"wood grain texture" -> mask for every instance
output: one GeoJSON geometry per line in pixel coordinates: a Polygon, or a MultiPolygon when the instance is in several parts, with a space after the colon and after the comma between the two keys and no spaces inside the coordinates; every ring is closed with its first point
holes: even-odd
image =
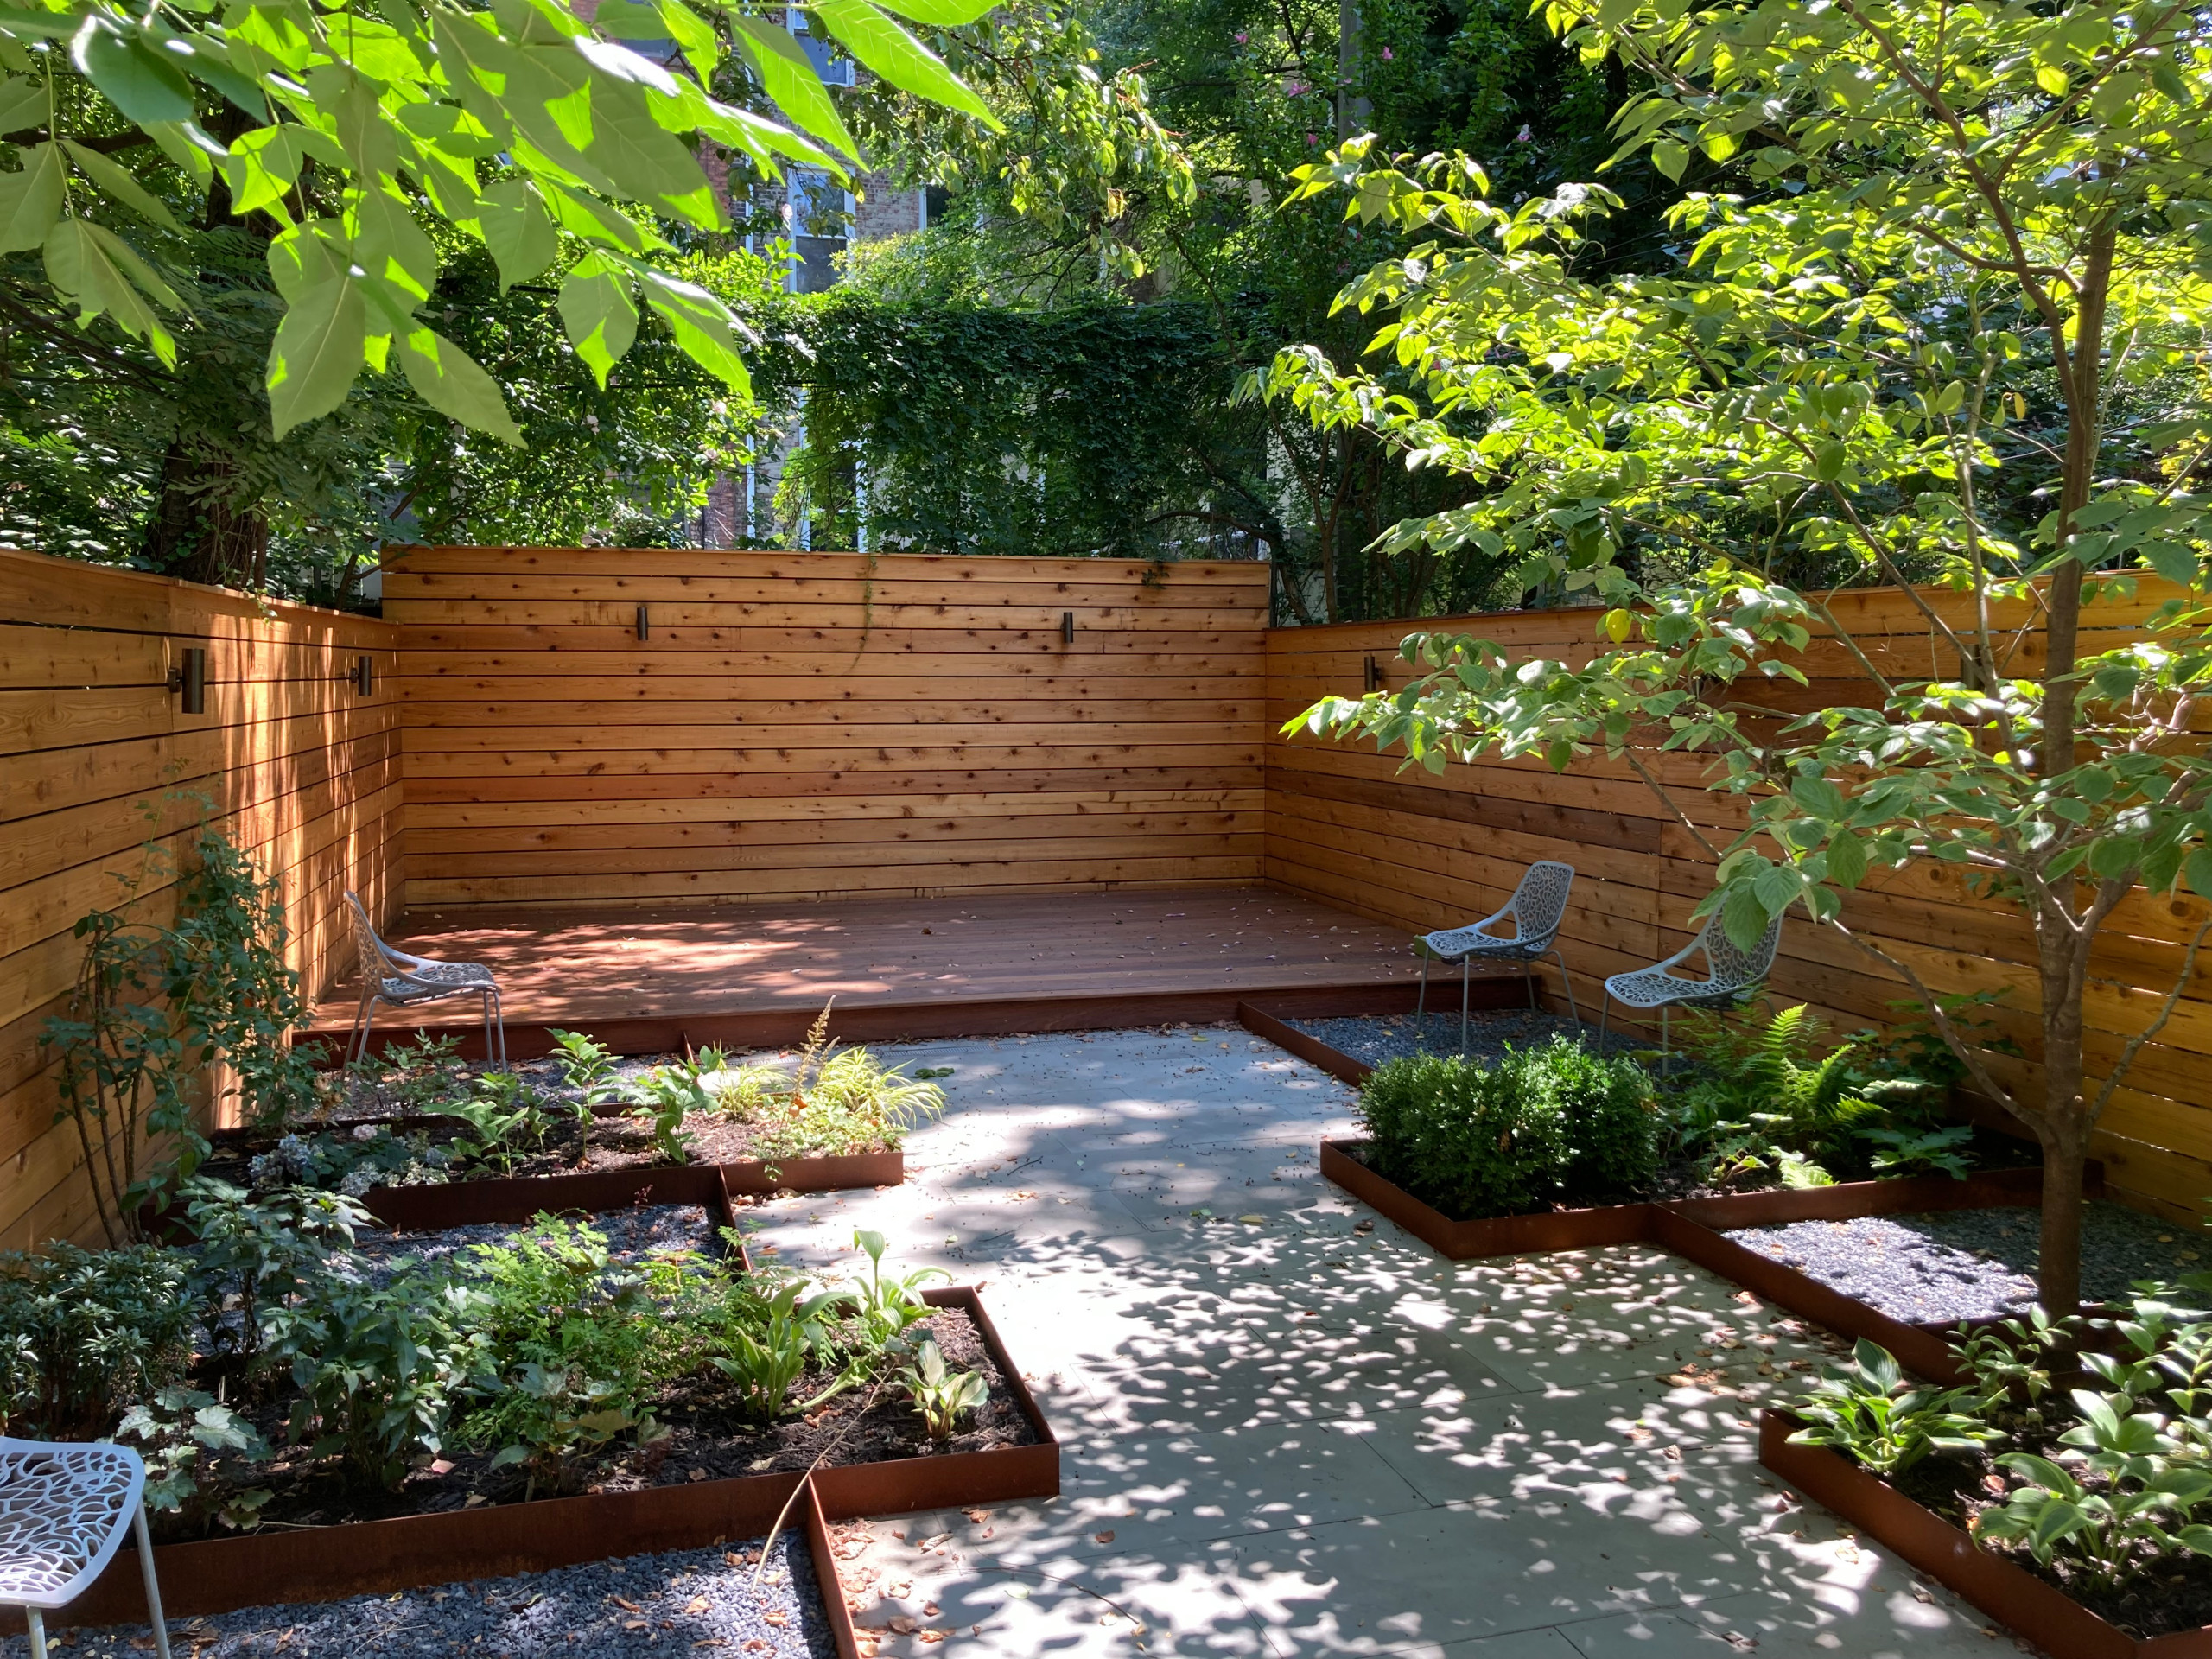
{"type": "MultiPolygon", "coordinates": [[[[120,902],[129,879],[143,878],[131,913],[156,923],[174,915],[174,890],[166,875],[205,813],[279,880],[290,928],[289,958],[311,996],[325,991],[352,954],[340,897],[351,887],[390,919],[400,899],[402,804],[398,629],[385,622],[0,549],[0,1249],[98,1233],[74,1128],[55,1125],[54,1070],[37,1039],[47,1019],[65,1010],[82,956],[73,927],[87,911],[120,902]],[[186,715],[167,678],[188,646],[208,651],[207,713],[186,715]],[[360,696],[351,677],[362,654],[373,663],[372,693],[360,696]]],[[[212,1079],[211,1112],[221,1111],[221,1079],[212,1079]]]]}
{"type": "Polygon", "coordinates": [[[698,551],[695,550],[397,549],[386,557],[385,613],[406,636],[401,659],[408,904],[446,912],[538,903],[607,907],[1096,890],[1255,884],[1261,867],[1267,569],[1237,564],[698,551]]]}
{"type": "MultiPolygon", "coordinates": [[[[1627,766],[1594,755],[1560,774],[1530,760],[1452,766],[1441,776],[1399,770],[1399,757],[1277,730],[1321,696],[1363,691],[1370,659],[1391,690],[1413,677],[1399,644],[1416,629],[1486,639],[1512,652],[1581,663],[1599,648],[1597,611],[1569,610],[1269,631],[1266,651],[1265,880],[1381,923],[1421,931],[1466,922],[1500,906],[1529,861],[1549,856],[1574,863],[1579,874],[1560,941],[1585,1017],[1595,1015],[1606,976],[1652,963],[1689,943],[1689,912],[1712,886],[1713,859],[1682,819],[1719,844],[1745,822],[1740,803],[1704,793],[1697,757],[1644,755],[1669,796],[1665,803],[1627,766]]],[[[1872,875],[1844,910],[1855,931],[1911,966],[1939,994],[2003,990],[2005,999],[1987,1014],[1994,1033],[2020,1046],[2023,1058],[2005,1061],[2007,1086],[2036,1084],[2037,995],[2033,932],[2018,910],[1968,893],[1957,870],[1932,865],[1872,875]]],[[[2145,1047],[2107,1111],[2097,1144],[2117,1188],[2178,1217],[2212,1191],[2212,1121],[2202,1081],[2212,1070],[2212,963],[2202,962],[2158,1041],[2145,1047]]],[[[2135,893],[2119,908],[2100,939],[2088,997],[2091,1068],[2112,1064],[2172,988],[2207,906],[2191,895],[2135,893]]],[[[1786,925],[1770,988],[1777,1003],[1806,1002],[1844,1031],[1914,1016],[1909,984],[1836,933],[1795,914],[1786,925]]],[[[1869,590],[1831,595],[1833,613],[1885,674],[1955,674],[1957,664],[1924,615],[1899,594],[1869,590]]],[[[1797,662],[1814,680],[1809,691],[1781,680],[1745,689],[1742,700],[1783,713],[1874,701],[1844,644],[1818,636],[1797,662]]],[[[2083,650],[2100,650],[2138,635],[2144,618],[2173,591],[2146,579],[2132,599],[2108,599],[2084,614],[2083,650]]],[[[1993,615],[2019,673],[2041,668],[2044,641],[2027,606],[2008,603],[1993,615]]],[[[1956,594],[1930,597],[1948,625],[1967,626],[1971,608],[1956,594]]],[[[1541,967],[1555,1007],[1565,1007],[1556,964],[1541,967]]]]}

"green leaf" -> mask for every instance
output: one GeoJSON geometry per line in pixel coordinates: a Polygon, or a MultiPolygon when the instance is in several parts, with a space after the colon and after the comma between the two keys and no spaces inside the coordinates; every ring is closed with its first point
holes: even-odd
{"type": "Polygon", "coordinates": [[[680,347],[701,365],[743,394],[751,392],[750,376],[737,346],[731,313],[718,299],[703,289],[647,269],[639,272],[647,302],[670,327],[680,347]]]}
{"type": "Polygon", "coordinates": [[[66,195],[66,177],[60,147],[48,143],[22,151],[24,165],[19,172],[0,173],[0,252],[25,251],[42,246],[60,213],[66,195]]]}
{"type": "Polygon", "coordinates": [[[275,431],[280,437],[295,427],[334,410],[345,399],[365,360],[366,340],[365,304],[358,285],[345,275],[317,283],[296,299],[278,329],[271,350],[266,378],[275,431]]]}
{"type": "Polygon", "coordinates": [[[939,57],[895,21],[866,0],[814,0],[811,11],[851,54],[854,58],[899,89],[972,116],[994,130],[1002,130],[1002,124],[981,99],[954,75],[939,57]]]}
{"type": "Polygon", "coordinates": [[[88,14],[71,42],[71,58],[76,67],[132,123],[193,120],[195,112],[191,89],[184,76],[147,47],[137,35],[124,33],[102,14],[88,14]]]}
{"type": "Polygon", "coordinates": [[[2183,877],[2191,891],[2202,898],[2212,900],[2212,847],[2200,847],[2189,855],[2183,865],[2183,877]]]}
{"type": "Polygon", "coordinates": [[[327,238],[340,229],[334,220],[320,219],[281,233],[271,244],[266,258],[277,292],[289,304],[298,302],[308,290],[346,275],[347,265],[327,238]]]}
{"type": "Polygon", "coordinates": [[[353,260],[367,275],[394,284],[418,299],[427,298],[435,283],[439,266],[435,245],[416,220],[410,205],[387,188],[348,192],[346,220],[353,260]]]}
{"type": "Polygon", "coordinates": [[[0,83],[0,136],[47,125],[48,116],[48,93],[44,80],[24,76],[0,83]]]}
{"type": "Polygon", "coordinates": [[[521,435],[493,378],[460,347],[426,327],[397,337],[396,343],[400,365],[412,386],[432,406],[471,429],[489,432],[511,446],[520,447],[521,435]]]}
{"type": "Polygon", "coordinates": [[[1770,918],[1757,893],[1749,887],[1740,887],[1730,893],[1722,909],[1725,936],[1739,950],[1749,950],[1760,942],[1770,918]]]}
{"type": "Polygon", "coordinates": [[[43,247],[44,265],[50,283],[78,307],[80,327],[105,314],[130,336],[145,339],[167,366],[175,365],[175,341],[141,289],[173,308],[181,308],[177,296],[126,244],[103,226],[74,216],[60,219],[49,232],[43,247]]]}
{"type": "Polygon", "coordinates": [[[793,36],[783,28],[733,11],[728,14],[733,35],[772,102],[798,126],[855,160],[860,152],[804,52],[793,36]]]}
{"type": "Polygon", "coordinates": [[[1837,834],[1827,848],[1827,870],[1829,880],[1847,889],[1855,888],[1863,879],[1867,868],[1867,859],[1864,845],[1857,836],[1847,831],[1837,834]]]}
{"type": "Polygon", "coordinates": [[[1832,439],[1821,444],[1816,450],[1815,471],[1821,481],[1833,483],[1842,475],[1847,459],[1847,447],[1840,441],[1832,439]]]}
{"type": "Polygon", "coordinates": [[[638,315],[627,273],[595,254],[590,254],[579,263],[563,283],[557,304],[572,345],[604,389],[609,372],[635,340],[638,315]]]}
{"type": "Polygon", "coordinates": [[[1662,139],[1651,146],[1650,157],[1654,167],[1670,181],[1679,182],[1687,166],[1689,152],[1686,144],[1672,139],[1662,139]]]}
{"type": "Polygon", "coordinates": [[[138,215],[162,228],[176,232],[180,228],[169,209],[156,197],[127,169],[107,156],[73,141],[62,141],[72,160],[98,188],[138,215]]]}
{"type": "Polygon", "coordinates": [[[492,186],[480,196],[477,224],[499,269],[503,292],[542,273],[551,264],[558,251],[558,238],[537,188],[524,179],[510,179],[492,186]]]}
{"type": "Polygon", "coordinates": [[[883,0],[884,9],[926,25],[939,27],[957,27],[980,20],[992,10],[999,0],[883,0]]]}

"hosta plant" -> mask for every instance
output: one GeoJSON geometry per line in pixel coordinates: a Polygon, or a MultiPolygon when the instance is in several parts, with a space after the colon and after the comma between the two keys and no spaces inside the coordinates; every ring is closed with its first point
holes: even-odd
{"type": "Polygon", "coordinates": [[[1843,1453],[1877,1476],[1893,1478],[1935,1451],[1973,1451],[1999,1436],[1967,1414],[1974,1396],[1968,1389],[1942,1390],[1909,1381],[1894,1357],[1863,1337],[1849,1362],[1831,1365],[1791,1410],[1808,1425],[1790,1436],[1791,1443],[1826,1446],[1843,1453]]]}
{"type": "Polygon", "coordinates": [[[950,1369],[935,1341],[925,1338],[919,1344],[914,1357],[900,1372],[899,1381],[905,1387],[931,1440],[949,1440],[957,1430],[961,1418],[980,1408],[988,1398],[988,1387],[981,1374],[950,1369]]]}

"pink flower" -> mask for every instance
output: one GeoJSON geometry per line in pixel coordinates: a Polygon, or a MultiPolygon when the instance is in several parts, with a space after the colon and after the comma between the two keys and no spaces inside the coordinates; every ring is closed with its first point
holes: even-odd
{"type": "Polygon", "coordinates": [[[1248,39],[1247,32],[1240,31],[1235,35],[1236,42],[1241,45],[1246,43],[1248,39]]]}
{"type": "Polygon", "coordinates": [[[1516,137],[1516,142],[1523,143],[1532,142],[1532,133],[1529,126],[1524,123],[1520,128],[1516,137]]]}
{"type": "Polygon", "coordinates": [[[1318,136],[1313,132],[1307,132],[1305,136],[1305,140],[1309,148],[1318,145],[1318,136]]]}
{"type": "Polygon", "coordinates": [[[1306,84],[1300,81],[1293,80],[1287,84],[1285,90],[1287,97],[1297,97],[1302,95],[1307,89],[1306,84]]]}
{"type": "Polygon", "coordinates": [[[1385,45],[1382,49],[1381,55],[1384,61],[1394,61],[1394,54],[1392,48],[1385,45]]]}

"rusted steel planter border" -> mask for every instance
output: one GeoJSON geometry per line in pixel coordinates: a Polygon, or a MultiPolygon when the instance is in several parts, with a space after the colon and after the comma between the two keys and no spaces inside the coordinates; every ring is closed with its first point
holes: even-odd
{"type": "MultiPolygon", "coordinates": [[[[1354,1141],[1320,1142],[1320,1173],[1451,1260],[1581,1249],[1629,1243],[1656,1243],[1847,1338],[1869,1338],[1918,1375],[1948,1385],[1960,1380],[1949,1353],[1949,1325],[1925,1326],[1902,1322],[1725,1236],[1731,1230],[1800,1220],[1836,1219],[1959,1209],[2033,1206],[2040,1198],[2039,1169],[1979,1173],[1962,1181],[1938,1176],[1649,1203],[1471,1221],[1453,1220],[1395,1185],[1353,1156],[1354,1141]]],[[[2085,1191],[2092,1197],[2101,1191],[2101,1166],[2093,1162],[2085,1173],[2085,1191]]]]}
{"type": "MultiPolygon", "coordinates": [[[[819,1520],[834,1520],[1057,1497],[1060,1488],[1059,1444],[972,1287],[935,1287],[924,1294],[931,1306],[967,1312],[1038,1440],[1034,1445],[901,1459],[799,1473],[762,1474],[292,1530],[274,1530],[156,1547],[165,1610],[174,1618],[216,1614],[263,1604],[320,1601],[558,1568],[587,1561],[688,1548],[763,1535],[803,1480],[810,1483],[819,1520]]],[[[50,1624],[100,1625],[143,1621],[147,1613],[136,1552],[126,1547],[91,1590],[50,1624]]],[[[837,1602],[830,1617],[845,1632],[841,1654],[853,1653],[850,1622],[829,1554],[827,1533],[808,1522],[825,1599],[837,1602]]]]}
{"type": "Polygon", "coordinates": [[[1827,1447],[1789,1445],[1788,1438],[1799,1426],[1791,1417],[1768,1408],[1760,1414],[1759,1459],[1766,1469],[1856,1526],[1869,1536],[1987,1615],[2044,1649],[2069,1659],[2212,1659],[2212,1626],[2145,1639],[2132,1637],[2021,1567],[1980,1548],[1967,1534],[1827,1447]]]}

